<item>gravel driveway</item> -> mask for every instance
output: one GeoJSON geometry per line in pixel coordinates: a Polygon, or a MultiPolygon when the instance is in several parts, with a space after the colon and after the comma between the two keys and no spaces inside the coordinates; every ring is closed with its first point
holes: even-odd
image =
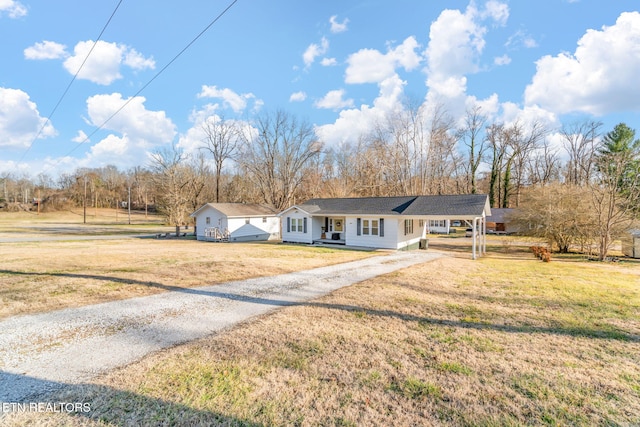
{"type": "Polygon", "coordinates": [[[39,396],[69,384],[87,382],[96,376],[139,359],[152,352],[200,338],[232,326],[251,317],[263,314],[279,307],[295,304],[319,297],[345,286],[437,258],[440,254],[422,251],[398,252],[346,263],[272,277],[258,278],[184,290],[34,315],[16,316],[0,322],[0,403],[37,402],[39,396]]]}

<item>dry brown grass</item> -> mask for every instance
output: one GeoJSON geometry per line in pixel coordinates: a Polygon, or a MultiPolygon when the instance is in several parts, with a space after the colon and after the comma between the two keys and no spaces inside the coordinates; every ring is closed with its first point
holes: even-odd
{"type": "Polygon", "coordinates": [[[511,256],[497,250],[495,255],[474,262],[461,256],[441,259],[351,286],[318,300],[284,309],[244,324],[228,332],[161,352],[106,376],[91,384],[75,387],[50,398],[54,400],[91,402],[93,411],[87,416],[30,414],[7,417],[8,424],[32,422],[54,425],[302,425],[451,425],[486,426],[509,425],[632,425],[640,422],[640,275],[636,266],[558,260],[542,264],[523,248],[522,254],[510,248],[511,256]]]}
{"type": "Polygon", "coordinates": [[[41,312],[53,309],[78,306],[151,294],[181,288],[202,286],[253,277],[279,274],[372,256],[372,252],[352,251],[266,243],[208,243],[191,240],[165,239],[123,239],[119,240],[104,240],[49,242],[2,243],[3,258],[0,270],[0,318],[18,314],[41,312]]]}

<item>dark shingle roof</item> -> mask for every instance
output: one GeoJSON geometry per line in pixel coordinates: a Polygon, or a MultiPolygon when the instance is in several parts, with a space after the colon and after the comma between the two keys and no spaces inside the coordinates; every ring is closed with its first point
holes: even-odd
{"type": "Polygon", "coordinates": [[[447,195],[425,196],[378,197],[311,199],[297,207],[311,214],[328,215],[350,214],[363,215],[409,215],[413,216],[426,215],[435,216],[439,215],[444,216],[458,215],[463,216],[481,216],[484,209],[487,204],[487,195],[447,195]]]}

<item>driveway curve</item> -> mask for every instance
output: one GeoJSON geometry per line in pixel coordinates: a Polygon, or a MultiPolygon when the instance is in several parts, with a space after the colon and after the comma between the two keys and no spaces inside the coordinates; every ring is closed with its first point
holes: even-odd
{"type": "Polygon", "coordinates": [[[69,384],[87,382],[99,375],[133,362],[152,352],[204,337],[228,328],[252,317],[260,315],[281,307],[303,303],[349,285],[414,265],[430,261],[443,255],[434,252],[415,251],[411,252],[397,252],[350,262],[276,276],[251,279],[210,286],[186,289],[148,296],[38,314],[12,317],[0,322],[0,403],[36,402],[38,397],[69,384]]]}

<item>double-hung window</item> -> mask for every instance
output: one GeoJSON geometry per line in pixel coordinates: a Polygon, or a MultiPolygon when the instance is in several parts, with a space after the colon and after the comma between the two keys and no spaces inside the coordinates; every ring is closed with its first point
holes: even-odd
{"type": "Polygon", "coordinates": [[[404,234],[406,235],[413,234],[413,226],[414,220],[412,219],[405,219],[404,222],[404,234]]]}

